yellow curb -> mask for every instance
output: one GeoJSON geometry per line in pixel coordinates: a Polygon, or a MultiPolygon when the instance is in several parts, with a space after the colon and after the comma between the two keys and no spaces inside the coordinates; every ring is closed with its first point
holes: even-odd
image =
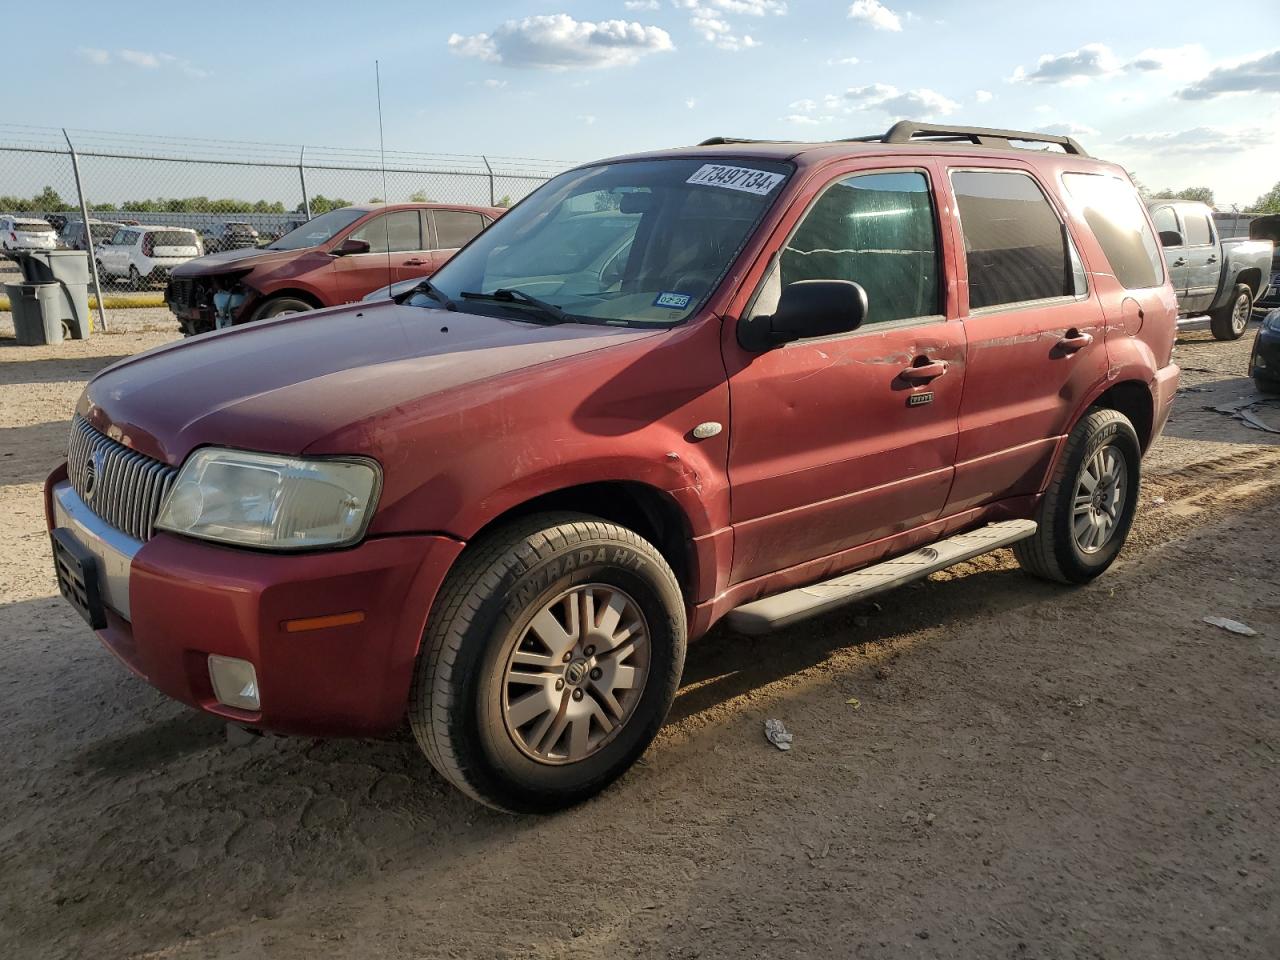
{"type": "MultiPolygon", "coordinates": [[[[106,310],[117,309],[163,307],[165,304],[162,292],[129,294],[111,295],[104,297],[106,310]]],[[[10,301],[7,297],[0,295],[0,312],[7,312],[11,311],[10,301]]],[[[97,299],[91,296],[88,301],[90,309],[97,310],[97,299]]]]}

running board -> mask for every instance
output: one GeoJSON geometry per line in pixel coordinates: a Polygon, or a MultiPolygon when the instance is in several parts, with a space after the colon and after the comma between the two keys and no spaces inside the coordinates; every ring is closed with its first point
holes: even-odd
{"type": "Polygon", "coordinates": [[[1031,536],[1037,531],[1037,522],[1029,520],[1010,520],[996,523],[922,547],[902,556],[831,579],[751,602],[732,610],[726,617],[729,627],[746,635],[760,635],[894,588],[945,568],[1031,536]]]}

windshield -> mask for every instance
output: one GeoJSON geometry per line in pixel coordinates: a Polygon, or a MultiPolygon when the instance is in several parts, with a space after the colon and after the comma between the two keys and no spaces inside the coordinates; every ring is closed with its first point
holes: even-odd
{"type": "Polygon", "coordinates": [[[315,246],[329,241],[340,231],[365,215],[365,211],[351,208],[342,208],[319,215],[270,243],[266,249],[279,250],[295,250],[315,246]]]}
{"type": "MultiPolygon", "coordinates": [[[[792,171],[790,164],[754,159],[712,164],[699,159],[666,159],[606,164],[572,171],[553,179],[487,229],[432,277],[434,285],[465,311],[527,317],[530,309],[511,302],[464,298],[464,293],[491,294],[497,290],[511,290],[552,303],[576,320],[668,325],[687,319],[714,290],[792,171]]],[[[439,306],[439,300],[420,292],[408,302],[424,306],[439,306]]]]}

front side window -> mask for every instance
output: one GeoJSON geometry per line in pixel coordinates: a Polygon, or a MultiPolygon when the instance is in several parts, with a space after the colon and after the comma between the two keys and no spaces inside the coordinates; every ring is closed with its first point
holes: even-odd
{"type": "MultiPolygon", "coordinates": [[[[1068,173],[1063,175],[1063,182],[1070,196],[1080,205],[1085,219],[1102,249],[1118,281],[1127,289],[1141,289],[1158,285],[1163,279],[1163,258],[1135,189],[1117,177],[1093,174],[1068,173]]],[[[1172,209],[1165,207],[1156,212],[1168,212],[1167,220],[1173,220],[1172,209]]],[[[1162,227],[1157,219],[1157,228],[1176,230],[1176,226],[1162,227]]]]}
{"type": "MultiPolygon", "coordinates": [[[[793,169],[789,163],[752,158],[719,161],[674,158],[610,163],[575,169],[553,179],[491,225],[433,276],[433,283],[463,310],[529,320],[545,319],[529,309],[491,296],[497,291],[510,291],[541,299],[578,321],[670,325],[690,317],[716,288],[769,207],[776,201],[793,169]]],[[[421,292],[407,302],[427,307],[439,304],[421,292]]]]}
{"type": "Polygon", "coordinates": [[[1068,240],[1066,230],[1035,180],[1024,173],[1008,171],[956,171],[951,174],[965,244],[970,310],[1076,295],[1083,277],[1068,240]]]}
{"type": "Polygon", "coordinates": [[[434,210],[433,214],[437,237],[437,247],[441,249],[451,249],[463,247],[484,228],[484,221],[480,214],[463,211],[445,210],[434,210]]]}
{"type": "Polygon", "coordinates": [[[1189,246],[1208,245],[1212,243],[1212,236],[1206,215],[1197,211],[1183,211],[1183,218],[1185,229],[1185,244],[1189,246]]]}
{"type": "Polygon", "coordinates": [[[366,241],[370,244],[370,253],[407,252],[425,249],[421,237],[421,219],[416,209],[406,211],[396,211],[373,219],[352,233],[349,239],[366,241]]]}
{"type": "Polygon", "coordinates": [[[1160,233],[1171,232],[1180,234],[1180,230],[1178,224],[1175,212],[1170,206],[1156,208],[1152,213],[1152,217],[1156,230],[1160,233]]]}
{"type": "Polygon", "coordinates": [[[127,245],[127,241],[128,231],[122,230],[118,230],[107,242],[109,245],[127,245]]]}
{"type": "Polygon", "coordinates": [[[775,309],[783,288],[797,281],[821,279],[847,280],[859,283],[867,293],[868,309],[865,325],[941,314],[936,223],[928,179],[919,171],[861,173],[835,182],[818,198],[787,242],[754,307],[753,314],[769,314],[775,309]]]}

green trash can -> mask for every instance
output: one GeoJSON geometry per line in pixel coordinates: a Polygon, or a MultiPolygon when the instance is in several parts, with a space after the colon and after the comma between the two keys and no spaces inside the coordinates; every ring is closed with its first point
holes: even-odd
{"type": "Polygon", "coordinates": [[[64,340],[62,310],[63,300],[61,283],[38,283],[5,284],[5,292],[9,298],[18,345],[39,345],[60,343],[64,340]]]}

